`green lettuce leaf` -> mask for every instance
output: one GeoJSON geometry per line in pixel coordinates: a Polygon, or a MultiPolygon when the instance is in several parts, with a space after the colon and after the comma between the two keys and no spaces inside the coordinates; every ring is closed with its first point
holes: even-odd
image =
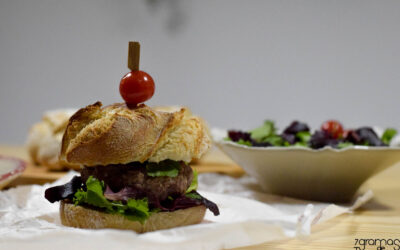
{"type": "Polygon", "coordinates": [[[256,141],[259,142],[267,142],[274,146],[282,146],[286,143],[285,142],[282,137],[276,134],[276,129],[273,121],[267,120],[266,120],[263,125],[251,131],[250,132],[251,138],[256,141]]]}
{"type": "Polygon", "coordinates": [[[178,176],[180,168],[181,167],[179,162],[174,161],[170,160],[165,160],[158,163],[153,163],[151,162],[147,163],[146,167],[147,175],[153,177],[160,177],[165,176],[170,177],[174,177],[178,176]]]}
{"type": "Polygon", "coordinates": [[[284,140],[281,136],[277,135],[273,135],[268,137],[264,139],[263,138],[263,142],[267,142],[274,146],[283,146],[285,141],[284,140]]]}
{"type": "Polygon", "coordinates": [[[304,142],[296,142],[296,143],[292,145],[294,146],[305,147],[309,146],[304,142]]]}
{"type": "Polygon", "coordinates": [[[102,208],[106,208],[108,210],[111,208],[110,203],[103,195],[104,183],[90,176],[86,182],[87,191],[81,190],[83,189],[79,190],[75,193],[75,197],[74,202],[76,205],[81,203],[81,202],[98,207],[102,208]]]}
{"type": "Polygon", "coordinates": [[[275,135],[275,131],[274,122],[269,120],[266,120],[263,125],[257,128],[250,131],[251,137],[253,139],[257,141],[263,141],[268,137],[274,135],[275,135]]]}
{"type": "Polygon", "coordinates": [[[338,149],[342,149],[347,147],[354,146],[354,144],[350,142],[342,142],[337,145],[338,149]]]}
{"type": "Polygon", "coordinates": [[[149,211],[148,201],[147,198],[139,199],[138,200],[132,199],[127,200],[126,204],[124,204],[120,201],[110,201],[105,198],[103,194],[104,190],[104,183],[90,176],[86,182],[86,191],[82,189],[78,190],[75,194],[73,199],[74,205],[86,204],[101,208],[105,210],[105,212],[113,214],[120,214],[125,216],[129,219],[143,223],[147,220],[153,211],[149,211]]]}
{"type": "Polygon", "coordinates": [[[192,199],[201,199],[202,198],[199,194],[195,193],[186,193],[186,197],[188,197],[192,199]]]}
{"type": "Polygon", "coordinates": [[[392,128],[389,128],[385,130],[383,134],[381,139],[383,143],[387,144],[388,145],[389,145],[394,136],[397,134],[397,130],[392,128]]]}
{"type": "Polygon", "coordinates": [[[307,144],[311,138],[311,136],[310,132],[306,131],[304,131],[296,133],[296,138],[298,138],[300,142],[305,143],[303,144],[307,144]]]}
{"type": "Polygon", "coordinates": [[[140,221],[142,223],[144,223],[147,218],[150,217],[150,213],[147,199],[136,200],[134,199],[129,199],[127,202],[126,207],[129,208],[125,210],[122,214],[128,217],[128,219],[140,221]]]}
{"type": "Polygon", "coordinates": [[[246,141],[242,139],[240,139],[240,140],[235,143],[242,145],[251,146],[252,146],[252,143],[250,141],[246,141]]]}
{"type": "Polygon", "coordinates": [[[198,174],[196,170],[193,170],[193,178],[191,183],[189,187],[186,191],[186,193],[189,193],[197,189],[198,185],[198,174]]]}

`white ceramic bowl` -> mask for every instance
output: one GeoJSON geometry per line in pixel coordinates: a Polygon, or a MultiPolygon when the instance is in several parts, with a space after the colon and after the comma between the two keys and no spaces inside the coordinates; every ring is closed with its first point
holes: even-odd
{"type": "Polygon", "coordinates": [[[352,198],[360,186],[370,177],[400,161],[400,147],[379,147],[357,146],[350,147],[343,149],[335,149],[328,147],[316,150],[303,147],[250,147],[231,142],[220,139],[215,141],[219,148],[229,156],[250,175],[255,177],[264,190],[272,193],[304,199],[331,202],[347,202],[352,198]]]}
{"type": "Polygon", "coordinates": [[[18,177],[26,168],[26,163],[21,160],[14,158],[9,157],[5,157],[0,155],[0,190],[7,186],[10,182],[18,177]]]}

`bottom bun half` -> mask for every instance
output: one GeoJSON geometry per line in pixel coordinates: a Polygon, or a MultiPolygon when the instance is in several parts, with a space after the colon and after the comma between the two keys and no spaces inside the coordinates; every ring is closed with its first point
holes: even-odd
{"type": "Polygon", "coordinates": [[[125,216],[116,214],[111,214],[72,204],[61,201],[60,204],[60,215],[62,224],[66,226],[81,228],[95,229],[108,228],[130,230],[140,233],[189,225],[200,223],[203,219],[206,211],[206,207],[202,205],[185,209],[181,209],[171,212],[160,212],[152,214],[143,224],[137,221],[133,221],[126,218],[125,216]]]}

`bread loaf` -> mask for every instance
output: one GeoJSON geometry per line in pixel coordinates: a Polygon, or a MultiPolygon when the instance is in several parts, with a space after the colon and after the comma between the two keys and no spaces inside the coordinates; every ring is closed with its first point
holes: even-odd
{"type": "Polygon", "coordinates": [[[33,163],[44,166],[52,170],[61,170],[67,168],[79,169],[78,165],[63,163],[59,162],[59,156],[61,148],[61,141],[69,119],[75,111],[71,109],[65,109],[61,110],[55,110],[44,113],[41,121],[32,126],[29,132],[27,142],[26,141],[27,148],[33,163]]]}

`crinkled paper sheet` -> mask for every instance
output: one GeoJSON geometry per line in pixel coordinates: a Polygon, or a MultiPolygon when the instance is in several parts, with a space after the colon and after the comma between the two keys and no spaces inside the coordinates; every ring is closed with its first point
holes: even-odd
{"type": "MultiPolygon", "coordinates": [[[[90,230],[65,227],[61,225],[58,213],[58,203],[50,204],[44,197],[44,190],[51,185],[38,186],[40,185],[23,186],[0,192],[0,249],[86,249],[215,249],[239,247],[292,237],[302,237],[310,234],[312,226],[342,214],[350,212],[368,201],[373,195],[370,190],[360,197],[353,203],[347,206],[340,206],[331,204],[303,201],[262,193],[253,178],[246,176],[238,179],[216,174],[201,174],[199,178],[199,192],[206,197],[219,205],[221,216],[214,216],[208,210],[203,223],[196,225],[141,234],[137,234],[131,231],[113,230],[90,230]]],[[[71,172],[52,185],[62,184],[70,180],[77,173],[71,172]]]]}

